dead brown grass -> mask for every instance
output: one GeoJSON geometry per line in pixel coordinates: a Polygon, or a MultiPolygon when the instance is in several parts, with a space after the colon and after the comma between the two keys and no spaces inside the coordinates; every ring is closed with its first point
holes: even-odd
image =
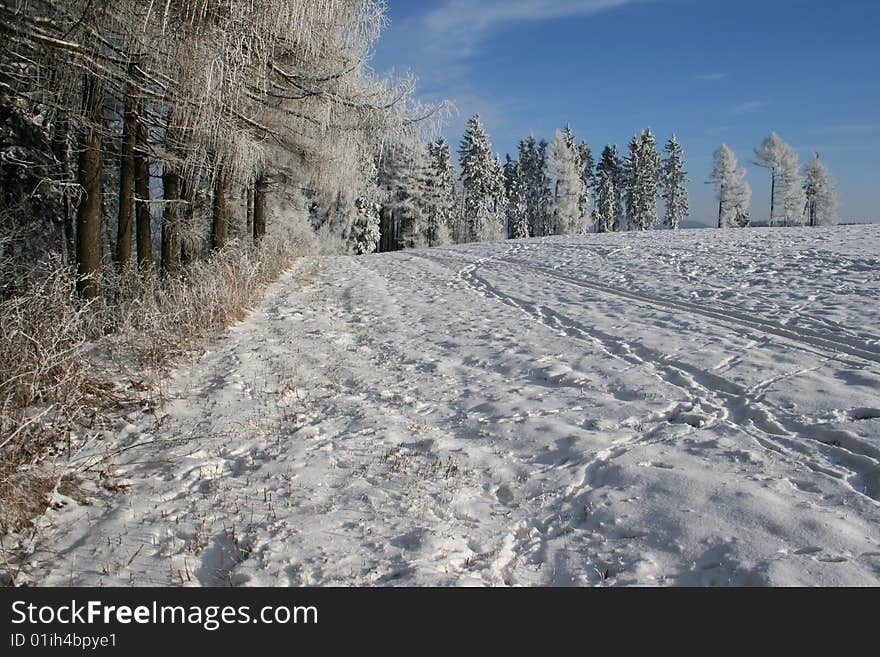
{"type": "Polygon", "coordinates": [[[260,300],[269,282],[275,280],[307,247],[290,236],[266,238],[260,246],[234,244],[190,266],[182,276],[160,280],[153,272],[105,273],[100,281],[102,297],[86,303],[75,295],[75,278],[56,256],[42,264],[25,289],[0,304],[0,535],[29,529],[32,519],[42,513],[61,482],[70,481],[69,474],[46,465],[48,456],[71,451],[88,440],[132,404],[159,406],[162,402],[162,380],[179,357],[197,350],[230,325],[240,321],[260,300]]]}

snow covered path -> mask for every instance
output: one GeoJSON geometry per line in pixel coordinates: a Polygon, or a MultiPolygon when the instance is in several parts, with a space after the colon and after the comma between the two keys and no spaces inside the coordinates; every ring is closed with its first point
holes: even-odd
{"type": "Polygon", "coordinates": [[[429,585],[707,585],[880,585],[880,226],[813,229],[665,231],[495,243],[306,262],[271,288],[264,305],[196,362],[180,367],[170,385],[171,400],[159,421],[140,413],[104,441],[103,450],[119,450],[105,484],[122,491],[93,490],[93,505],[65,504],[47,515],[30,574],[38,584],[429,585]]]}

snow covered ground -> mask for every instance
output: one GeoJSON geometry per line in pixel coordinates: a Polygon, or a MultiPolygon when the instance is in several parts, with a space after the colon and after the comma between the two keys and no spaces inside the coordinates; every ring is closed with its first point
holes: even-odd
{"type": "Polygon", "coordinates": [[[837,228],[661,231],[491,243],[388,254],[304,261],[270,289],[264,305],[196,361],[179,367],[169,386],[170,403],[156,416],[136,413],[92,451],[118,451],[88,506],[63,497],[44,519],[29,575],[41,585],[506,585],[880,585],[880,225],[837,228]]]}

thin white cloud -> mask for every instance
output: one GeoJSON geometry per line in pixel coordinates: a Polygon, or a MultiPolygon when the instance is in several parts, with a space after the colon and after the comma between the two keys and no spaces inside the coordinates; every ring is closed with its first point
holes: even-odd
{"type": "Polygon", "coordinates": [[[510,24],[591,15],[644,0],[448,0],[444,4],[426,14],[423,24],[431,33],[444,40],[462,56],[470,55],[491,32],[510,24]]]}
{"type": "Polygon", "coordinates": [[[754,112],[764,108],[769,104],[765,101],[751,101],[745,102],[730,108],[729,114],[734,115],[739,115],[754,112]]]}

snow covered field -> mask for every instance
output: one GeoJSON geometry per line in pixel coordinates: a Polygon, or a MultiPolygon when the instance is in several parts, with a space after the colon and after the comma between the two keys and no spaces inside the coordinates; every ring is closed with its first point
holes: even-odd
{"type": "Polygon", "coordinates": [[[202,357],[177,369],[159,418],[139,412],[79,459],[117,449],[103,487],[92,486],[90,506],[62,497],[45,518],[29,575],[41,585],[392,585],[880,585],[880,226],[832,228],[662,231],[516,241],[305,261],[270,289],[264,304],[202,357]]]}

